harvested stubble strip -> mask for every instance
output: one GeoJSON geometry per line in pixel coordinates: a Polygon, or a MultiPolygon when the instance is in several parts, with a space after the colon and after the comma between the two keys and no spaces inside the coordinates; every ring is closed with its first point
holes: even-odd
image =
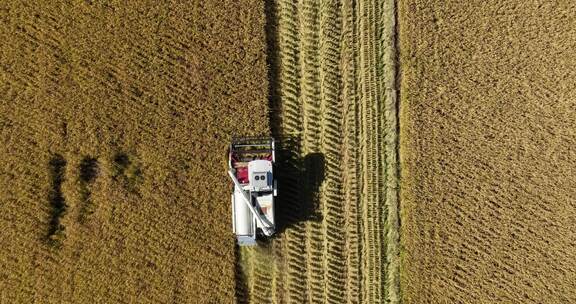
{"type": "Polygon", "coordinates": [[[398,224],[396,190],[396,141],[397,135],[385,132],[396,132],[394,77],[393,21],[384,18],[394,18],[394,1],[383,2],[371,1],[334,3],[327,1],[315,1],[293,2],[279,1],[277,5],[278,25],[279,79],[280,93],[277,101],[281,110],[281,127],[279,135],[301,142],[295,149],[294,165],[303,159],[304,173],[296,174],[283,189],[288,192],[289,206],[301,206],[301,200],[317,206],[318,217],[300,219],[296,216],[297,223],[289,228],[273,242],[281,244],[285,260],[281,264],[287,274],[283,277],[275,275],[273,281],[286,280],[286,284],[272,285],[268,282],[258,282],[259,297],[270,289],[275,301],[296,303],[311,302],[353,303],[386,301],[398,303],[398,235],[396,230],[398,224]],[[309,185],[314,182],[306,172],[317,171],[309,162],[308,156],[315,156],[317,162],[323,159],[322,182],[317,190],[309,185]],[[285,296],[280,295],[277,290],[278,285],[285,286],[285,296]]]}

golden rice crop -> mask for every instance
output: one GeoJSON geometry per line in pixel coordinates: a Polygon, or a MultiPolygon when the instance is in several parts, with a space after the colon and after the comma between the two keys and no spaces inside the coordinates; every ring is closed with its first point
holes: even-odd
{"type": "Polygon", "coordinates": [[[7,1],[0,5],[0,150],[0,303],[80,303],[95,302],[118,303],[231,303],[234,298],[234,240],[231,235],[229,200],[230,185],[225,174],[227,145],[231,135],[259,135],[268,133],[268,115],[263,4],[257,1],[169,1],[160,3],[108,1],[7,1]]]}
{"type": "Polygon", "coordinates": [[[576,94],[574,89],[576,34],[576,4],[570,1],[436,1],[400,0],[401,80],[402,226],[402,289],[404,303],[576,303],[576,253],[574,232],[576,167],[574,147],[576,143],[576,94]]]}

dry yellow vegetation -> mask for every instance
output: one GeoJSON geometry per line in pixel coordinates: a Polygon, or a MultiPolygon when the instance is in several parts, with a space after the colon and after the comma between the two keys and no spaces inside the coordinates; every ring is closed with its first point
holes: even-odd
{"type": "Polygon", "coordinates": [[[576,187],[576,92],[574,84],[576,77],[576,4],[571,1],[438,1],[400,0],[399,8],[402,82],[401,87],[402,239],[402,290],[404,303],[576,303],[576,298],[576,187]]]}
{"type": "Polygon", "coordinates": [[[225,174],[227,145],[232,134],[259,135],[268,133],[267,80],[265,56],[264,9],[260,1],[178,1],[161,2],[89,1],[3,1],[0,5],[0,258],[0,303],[229,303],[234,300],[235,262],[229,203],[230,184],[225,174]]]}

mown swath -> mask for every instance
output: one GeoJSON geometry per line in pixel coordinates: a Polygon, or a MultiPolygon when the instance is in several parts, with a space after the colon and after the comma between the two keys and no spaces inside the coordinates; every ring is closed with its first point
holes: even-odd
{"type": "Polygon", "coordinates": [[[251,303],[273,303],[272,291],[274,271],[273,270],[273,262],[271,252],[267,250],[270,248],[251,248],[248,250],[254,250],[251,261],[253,264],[253,273],[251,278],[254,283],[251,287],[251,303]]]}
{"type": "Polygon", "coordinates": [[[290,151],[286,162],[293,171],[279,172],[282,192],[279,202],[285,203],[282,216],[291,224],[281,236],[273,242],[271,255],[278,257],[269,265],[255,262],[255,273],[261,272],[260,281],[251,281],[251,302],[300,303],[381,303],[387,301],[397,304],[398,292],[397,235],[396,164],[396,111],[394,81],[394,48],[390,45],[394,30],[393,20],[386,19],[394,15],[392,0],[382,3],[375,1],[355,1],[302,0],[297,2],[281,1],[276,2],[278,23],[279,85],[280,136],[291,139],[282,143],[282,149],[290,151]],[[302,210],[309,203],[314,210],[302,210]],[[266,267],[270,268],[271,275],[262,272],[266,267]],[[315,212],[320,216],[309,216],[315,212]]]}
{"type": "Polygon", "coordinates": [[[383,239],[385,218],[385,193],[384,182],[385,174],[383,161],[384,153],[382,146],[382,132],[377,132],[383,128],[382,122],[383,118],[381,108],[383,101],[383,95],[380,88],[380,69],[378,65],[379,39],[378,32],[380,24],[379,11],[376,1],[364,1],[359,4],[358,16],[359,48],[359,82],[362,126],[360,137],[362,139],[363,169],[362,175],[364,196],[362,198],[364,249],[363,267],[365,271],[363,284],[365,300],[372,303],[382,302],[383,298],[385,281],[383,277],[385,269],[385,244],[383,239]]]}
{"type": "MultiPolygon", "coordinates": [[[[320,74],[319,31],[319,0],[303,0],[301,4],[300,17],[300,23],[302,27],[302,36],[301,45],[302,55],[301,59],[302,87],[302,93],[304,116],[303,153],[307,154],[320,152],[320,140],[322,128],[321,123],[320,74]]],[[[323,251],[324,243],[323,238],[322,223],[317,221],[311,221],[306,224],[307,235],[306,244],[308,269],[307,273],[309,290],[308,301],[312,303],[324,302],[324,266],[323,251]]],[[[313,182],[307,173],[304,180],[307,198],[315,208],[320,208],[318,199],[309,187],[313,182]]],[[[304,164],[304,170],[313,169],[308,167],[312,164],[304,164]]]]}
{"type": "MultiPolygon", "coordinates": [[[[277,5],[279,18],[278,33],[278,43],[280,62],[280,76],[282,120],[282,131],[285,136],[292,139],[283,143],[282,149],[293,149],[294,157],[286,162],[289,167],[297,167],[298,158],[301,152],[299,142],[301,137],[303,118],[300,97],[301,92],[300,77],[300,25],[298,19],[298,7],[293,1],[281,0],[277,5]]],[[[305,287],[306,281],[305,274],[308,266],[304,263],[306,255],[305,249],[301,246],[306,240],[305,223],[297,223],[293,229],[287,230],[282,241],[286,251],[285,258],[286,282],[285,286],[287,303],[302,303],[306,301],[307,293],[305,287]]],[[[284,180],[287,184],[283,185],[283,194],[289,208],[296,208],[298,204],[290,203],[301,199],[300,190],[300,182],[297,178],[299,174],[286,174],[284,180]]],[[[298,220],[301,210],[291,210],[287,216],[293,215],[293,220],[298,220]]]]}
{"type": "Polygon", "coordinates": [[[343,1],[342,8],[343,21],[342,50],[341,62],[343,81],[342,95],[344,115],[343,132],[343,151],[342,160],[344,173],[343,177],[346,218],[346,260],[347,264],[346,297],[346,303],[362,303],[361,282],[362,273],[361,268],[362,252],[360,190],[360,180],[359,175],[361,167],[359,163],[359,151],[357,144],[359,137],[359,124],[358,114],[356,69],[357,59],[355,55],[357,51],[356,42],[356,25],[355,7],[352,1],[343,1]]]}
{"type": "Polygon", "coordinates": [[[346,233],[344,224],[345,210],[345,202],[342,190],[342,167],[340,161],[342,157],[342,103],[341,98],[342,78],[340,73],[341,29],[340,3],[336,1],[320,1],[320,57],[322,132],[322,141],[321,148],[325,158],[325,178],[321,201],[322,205],[324,233],[324,266],[326,271],[324,276],[325,290],[325,297],[324,302],[331,303],[340,303],[345,297],[346,273],[345,256],[345,245],[346,233]]]}

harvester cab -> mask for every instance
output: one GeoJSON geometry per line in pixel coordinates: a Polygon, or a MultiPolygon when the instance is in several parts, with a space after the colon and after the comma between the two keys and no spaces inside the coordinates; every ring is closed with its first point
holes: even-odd
{"type": "Polygon", "coordinates": [[[275,160],[275,142],[273,138],[240,138],[232,140],[229,153],[229,175],[233,182],[233,191],[231,199],[233,231],[236,235],[238,244],[242,246],[247,245],[256,245],[257,237],[270,237],[275,233],[274,198],[277,194],[277,186],[273,171],[275,160]]]}

